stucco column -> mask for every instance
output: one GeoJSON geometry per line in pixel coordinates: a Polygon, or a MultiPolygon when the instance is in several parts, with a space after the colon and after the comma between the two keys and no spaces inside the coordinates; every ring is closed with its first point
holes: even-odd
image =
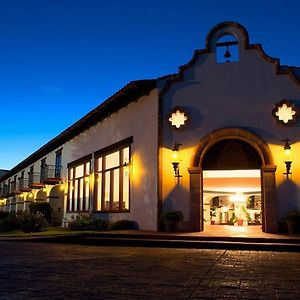
{"type": "Polygon", "coordinates": [[[263,217],[263,231],[267,233],[277,233],[278,231],[277,210],[276,187],[275,177],[276,165],[266,165],[262,167],[261,171],[262,179],[262,183],[263,217]]]}
{"type": "Polygon", "coordinates": [[[197,167],[193,167],[188,169],[190,176],[190,230],[195,232],[204,230],[203,217],[203,199],[202,195],[203,183],[203,173],[201,168],[197,167]]]}

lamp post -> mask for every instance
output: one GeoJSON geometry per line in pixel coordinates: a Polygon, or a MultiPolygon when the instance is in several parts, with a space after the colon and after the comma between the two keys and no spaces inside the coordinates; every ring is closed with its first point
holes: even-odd
{"type": "Polygon", "coordinates": [[[174,177],[178,178],[178,181],[181,176],[182,178],[182,175],[180,175],[179,165],[180,161],[179,148],[182,144],[179,143],[175,141],[172,151],[172,163],[174,171],[174,177]]]}
{"type": "Polygon", "coordinates": [[[292,157],[293,155],[289,139],[285,139],[281,141],[285,142],[284,143],[284,160],[286,167],[286,172],[282,173],[287,176],[286,177],[288,180],[289,178],[289,176],[292,175],[291,171],[292,157]]]}

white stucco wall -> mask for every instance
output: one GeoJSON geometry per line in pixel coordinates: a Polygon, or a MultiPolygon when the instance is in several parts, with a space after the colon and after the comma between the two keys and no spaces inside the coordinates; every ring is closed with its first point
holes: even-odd
{"type": "MultiPolygon", "coordinates": [[[[272,116],[272,108],[283,99],[287,99],[299,104],[300,100],[300,86],[290,79],[289,75],[276,75],[274,64],[264,59],[257,49],[244,49],[242,40],[240,41],[239,62],[217,64],[214,52],[200,55],[195,63],[183,72],[183,80],[174,82],[163,98],[163,154],[169,161],[163,161],[163,199],[165,209],[175,208],[184,211],[185,219],[189,219],[189,175],[187,170],[190,166],[200,139],[215,130],[225,127],[237,127],[246,129],[256,134],[262,138],[269,144],[277,169],[276,173],[278,208],[278,217],[290,209],[300,207],[300,158],[295,154],[300,152],[299,131],[300,121],[290,127],[277,125],[272,116]],[[181,153],[183,157],[180,166],[180,170],[183,176],[180,184],[169,180],[173,173],[171,164],[170,151],[176,141],[182,143],[181,153]],[[179,130],[173,130],[168,121],[168,115],[175,106],[182,106],[189,116],[189,121],[187,125],[179,130]],[[283,161],[283,138],[290,138],[295,155],[292,167],[292,180],[288,181],[284,179],[285,165],[283,161]]],[[[238,30],[233,28],[233,32],[237,38],[243,38],[238,30]]]]}
{"type": "Polygon", "coordinates": [[[131,174],[131,186],[130,213],[111,213],[110,218],[114,220],[121,219],[129,219],[137,222],[140,229],[149,230],[157,230],[157,137],[158,131],[157,127],[158,109],[157,91],[153,90],[148,96],[141,97],[137,102],[133,102],[91,128],[85,131],[67,143],[63,147],[62,164],[65,170],[68,163],[123,140],[129,137],[133,136],[133,142],[131,146],[132,161],[131,174]]]}

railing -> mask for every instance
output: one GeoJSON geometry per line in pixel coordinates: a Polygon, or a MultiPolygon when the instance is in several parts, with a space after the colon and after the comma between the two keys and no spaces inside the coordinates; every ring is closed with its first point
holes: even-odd
{"type": "Polygon", "coordinates": [[[12,182],[10,183],[10,187],[9,191],[10,193],[17,190],[17,187],[16,182],[12,182]]]}
{"type": "Polygon", "coordinates": [[[9,189],[8,185],[6,183],[3,187],[3,195],[4,197],[8,195],[9,189]]]}
{"type": "Polygon", "coordinates": [[[50,179],[55,178],[60,179],[61,177],[61,166],[51,165],[46,165],[45,169],[42,170],[41,175],[41,180],[47,179],[52,178],[50,179]]]}
{"type": "Polygon", "coordinates": [[[29,176],[28,181],[28,186],[30,186],[37,183],[41,183],[41,174],[39,173],[28,173],[29,176]]]}
{"type": "Polygon", "coordinates": [[[18,184],[18,189],[20,190],[24,189],[28,189],[29,184],[28,183],[28,179],[26,178],[20,178],[18,184]]]}

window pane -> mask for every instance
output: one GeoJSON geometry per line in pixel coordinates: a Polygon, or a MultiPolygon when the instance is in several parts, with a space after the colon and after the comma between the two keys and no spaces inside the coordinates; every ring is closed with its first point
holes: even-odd
{"type": "Polygon", "coordinates": [[[84,188],[83,184],[84,182],[82,177],[79,181],[79,195],[78,199],[79,203],[79,209],[80,211],[83,210],[83,186],[84,188]]]}
{"type": "Polygon", "coordinates": [[[85,165],[85,175],[88,175],[90,172],[90,162],[87,162],[85,165]]]}
{"type": "Polygon", "coordinates": [[[97,161],[97,171],[100,172],[102,171],[102,158],[98,158],[97,161]]]}
{"type": "Polygon", "coordinates": [[[97,200],[96,204],[97,202],[96,210],[100,210],[102,209],[101,204],[102,187],[102,174],[98,174],[96,178],[96,189],[97,189],[96,193],[97,197],[96,202],[97,200]]]}
{"type": "Polygon", "coordinates": [[[89,210],[89,193],[90,189],[89,191],[90,186],[89,182],[86,182],[85,185],[85,210],[89,210]]]}
{"type": "Polygon", "coordinates": [[[73,187],[73,183],[71,180],[69,186],[69,192],[68,190],[69,194],[69,208],[68,208],[71,212],[72,210],[72,201],[73,203],[72,195],[73,187]]]}
{"type": "Polygon", "coordinates": [[[110,208],[110,172],[106,172],[105,175],[105,184],[104,199],[104,203],[105,207],[104,208],[105,210],[109,210],[110,208]]]}
{"type": "Polygon", "coordinates": [[[124,167],[123,170],[123,201],[121,210],[122,209],[129,209],[129,167],[124,167]]]}
{"type": "Polygon", "coordinates": [[[74,200],[73,204],[74,202],[73,210],[75,211],[77,210],[78,192],[78,182],[79,181],[75,180],[74,185],[74,200]]]}
{"type": "Polygon", "coordinates": [[[83,177],[83,174],[84,170],[83,165],[79,165],[81,166],[77,166],[75,169],[75,178],[83,177]]]}
{"type": "Polygon", "coordinates": [[[119,210],[119,173],[120,173],[119,169],[116,169],[112,172],[114,172],[114,178],[113,185],[114,183],[113,190],[114,191],[113,198],[113,210],[119,210]]]}
{"type": "Polygon", "coordinates": [[[105,168],[108,169],[116,167],[120,165],[120,158],[119,151],[112,153],[106,156],[105,159],[105,168]]]}
{"type": "Polygon", "coordinates": [[[130,161],[129,147],[125,148],[123,150],[123,160],[122,164],[125,165],[123,164],[128,164],[130,161]]]}
{"type": "Polygon", "coordinates": [[[73,173],[74,169],[72,169],[74,168],[70,169],[70,180],[74,179],[73,178],[73,173]]]}

